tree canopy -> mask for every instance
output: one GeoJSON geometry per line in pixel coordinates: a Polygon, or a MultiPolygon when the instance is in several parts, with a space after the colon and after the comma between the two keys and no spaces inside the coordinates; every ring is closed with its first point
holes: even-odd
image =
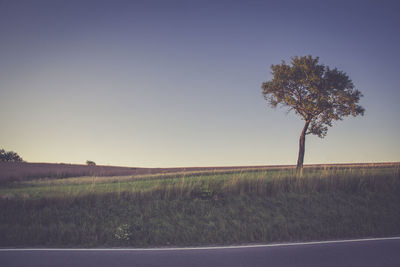
{"type": "Polygon", "coordinates": [[[16,152],[10,151],[5,151],[4,149],[0,149],[0,162],[22,162],[23,160],[16,152]]]}
{"type": "Polygon", "coordinates": [[[357,104],[362,96],[361,92],[357,90],[347,74],[335,68],[331,68],[319,63],[319,57],[314,58],[310,55],[301,57],[292,57],[290,66],[284,61],[280,64],[271,66],[273,79],[262,84],[262,92],[268,104],[274,108],[278,106],[288,107],[288,112],[292,110],[297,114],[306,122],[300,138],[300,147],[298,164],[298,168],[302,167],[303,163],[305,135],[310,134],[314,134],[321,138],[326,136],[328,128],[332,126],[332,122],[336,120],[340,120],[350,115],[355,116],[364,114],[364,108],[357,104]]]}
{"type": "Polygon", "coordinates": [[[350,115],[355,116],[364,114],[364,108],[357,104],[362,96],[361,92],[357,90],[347,74],[336,68],[332,69],[319,63],[319,57],[313,58],[309,55],[304,57],[292,57],[291,66],[282,61],[282,65],[271,65],[273,80],[262,83],[262,88],[264,97],[273,108],[279,105],[286,106],[307,121],[311,123],[307,133],[316,135],[322,138],[327,134],[328,127],[332,126],[332,121],[336,120],[340,120],[350,115]]]}
{"type": "Polygon", "coordinates": [[[96,166],[96,163],[94,161],[88,160],[87,159],[86,164],[89,166],[96,166]]]}

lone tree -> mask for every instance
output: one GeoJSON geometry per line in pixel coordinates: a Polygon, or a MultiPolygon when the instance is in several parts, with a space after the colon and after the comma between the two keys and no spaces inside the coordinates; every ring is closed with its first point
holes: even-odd
{"type": "Polygon", "coordinates": [[[16,152],[10,151],[5,151],[4,149],[0,149],[0,162],[23,162],[23,160],[16,152]]]}
{"type": "Polygon", "coordinates": [[[87,160],[86,163],[88,166],[96,166],[96,163],[93,161],[87,160]]]}
{"type": "Polygon", "coordinates": [[[357,90],[347,74],[335,68],[333,69],[318,63],[319,57],[314,58],[310,55],[308,56],[291,58],[291,65],[287,65],[284,60],[281,65],[271,65],[273,79],[262,84],[262,92],[266,100],[271,107],[275,108],[280,105],[288,108],[288,112],[292,110],[302,118],[305,122],[303,129],[300,136],[297,166],[297,170],[301,170],[303,167],[305,148],[305,138],[307,134],[314,134],[321,138],[325,137],[330,126],[334,120],[340,120],[350,115],[355,116],[364,114],[364,108],[357,104],[362,96],[361,92],[357,90]]]}

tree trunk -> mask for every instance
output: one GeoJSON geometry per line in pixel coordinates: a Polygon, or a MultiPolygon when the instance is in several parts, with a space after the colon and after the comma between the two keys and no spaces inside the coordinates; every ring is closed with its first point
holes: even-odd
{"type": "Polygon", "coordinates": [[[300,136],[299,143],[299,151],[297,165],[297,171],[298,171],[302,170],[303,166],[304,157],[305,149],[305,139],[308,127],[310,122],[308,121],[306,121],[303,129],[300,136]]]}

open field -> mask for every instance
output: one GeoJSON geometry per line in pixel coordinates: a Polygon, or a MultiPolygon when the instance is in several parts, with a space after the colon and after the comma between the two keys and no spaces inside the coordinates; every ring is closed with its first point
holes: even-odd
{"type": "Polygon", "coordinates": [[[299,177],[293,167],[245,167],[166,169],[154,169],[123,176],[101,176],[85,174],[81,177],[33,176],[26,179],[22,176],[15,179],[4,178],[0,187],[0,246],[72,246],[76,247],[131,246],[135,247],[226,244],[261,242],[302,241],[328,239],[400,235],[400,163],[387,163],[386,164],[328,165],[308,166],[299,177]]]}
{"type": "MultiPolygon", "coordinates": [[[[0,183],[35,179],[42,178],[64,178],[71,177],[94,176],[108,177],[111,176],[142,176],[158,174],[195,173],[197,174],[201,172],[209,173],[220,172],[228,172],[245,170],[278,169],[286,169],[295,168],[295,165],[281,165],[259,166],[239,166],[217,167],[187,167],[165,168],[146,168],[130,167],[100,166],[93,166],[73,164],[57,163],[40,163],[18,162],[0,162],[0,183]]],[[[381,167],[394,166],[400,163],[361,163],[357,164],[353,163],[349,164],[323,164],[305,165],[305,168],[319,168],[342,167],[349,167],[353,168],[362,167],[381,167]]]]}
{"type": "Polygon", "coordinates": [[[148,168],[126,167],[104,166],[93,166],[61,163],[57,164],[49,163],[38,163],[16,162],[0,162],[0,182],[18,181],[25,180],[29,180],[41,178],[62,178],[88,176],[100,176],[104,177],[115,176],[142,176],[156,174],[179,173],[186,173],[193,172],[197,173],[202,172],[226,171],[235,170],[248,169],[281,168],[286,168],[291,166],[244,166],[222,167],[188,167],[166,168],[148,168]]]}

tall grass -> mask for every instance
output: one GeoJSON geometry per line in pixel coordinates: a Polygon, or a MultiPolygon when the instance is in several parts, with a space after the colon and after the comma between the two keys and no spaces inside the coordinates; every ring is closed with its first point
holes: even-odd
{"type": "Polygon", "coordinates": [[[89,177],[26,181],[9,184],[0,188],[0,196],[27,197],[75,197],[90,194],[118,193],[125,192],[143,197],[147,196],[151,199],[155,197],[162,199],[201,197],[205,198],[214,196],[221,197],[231,194],[255,194],[266,196],[294,192],[298,193],[329,192],[341,191],[346,192],[372,191],[370,192],[389,190],[397,187],[399,183],[399,166],[383,168],[315,168],[305,169],[300,177],[293,169],[274,170],[244,171],[229,173],[220,173],[206,174],[200,173],[196,176],[193,172],[167,175],[158,175],[138,177],[131,176],[106,178],[102,177],[89,177]]]}
{"type": "Polygon", "coordinates": [[[307,168],[300,177],[293,169],[249,171],[193,175],[162,176],[136,180],[115,179],[113,183],[96,177],[84,178],[84,182],[78,184],[75,179],[56,182],[46,181],[17,182],[0,188],[0,246],[152,246],[218,244],[228,244],[248,242],[271,242],[395,235],[400,234],[400,178],[398,166],[375,168],[341,167],[307,168]]]}

